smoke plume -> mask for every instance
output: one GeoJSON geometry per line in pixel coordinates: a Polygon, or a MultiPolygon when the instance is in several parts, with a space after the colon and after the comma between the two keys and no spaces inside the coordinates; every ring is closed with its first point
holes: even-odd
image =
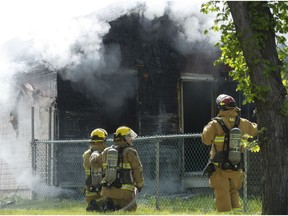
{"type": "MultiPolygon", "coordinates": [[[[39,64],[43,65],[52,71],[59,71],[64,69],[63,78],[71,81],[85,83],[80,89],[89,96],[93,97],[107,91],[112,86],[105,82],[100,81],[104,74],[108,74],[119,73],[121,55],[118,46],[108,48],[103,46],[102,41],[103,36],[108,33],[110,27],[109,22],[125,14],[134,10],[142,11],[143,15],[149,20],[160,17],[166,13],[178,28],[178,34],[173,38],[175,47],[180,53],[185,54],[198,51],[210,53],[216,38],[215,35],[206,36],[202,32],[210,26],[213,19],[207,19],[208,16],[200,13],[200,6],[202,2],[184,1],[108,1],[101,4],[91,0],[79,1],[45,1],[40,3],[35,0],[21,1],[14,0],[7,2],[5,6],[1,7],[5,16],[10,15],[8,19],[5,17],[1,19],[4,24],[4,33],[1,37],[0,45],[1,49],[1,61],[0,65],[1,73],[1,80],[10,80],[15,73],[31,71],[30,65],[39,64]],[[90,84],[97,79],[97,84],[103,85],[96,89],[90,84]]],[[[0,100],[5,100],[8,94],[3,94],[0,100]]],[[[130,88],[125,92],[132,92],[136,86],[130,88]]],[[[151,29],[151,25],[142,23],[146,26],[151,29]]],[[[1,88],[8,91],[8,86],[1,88]]],[[[126,95],[131,98],[131,93],[126,95]]]]}
{"type": "MultiPolygon", "coordinates": [[[[17,101],[18,90],[11,88],[14,84],[14,76],[21,73],[27,73],[32,70],[35,65],[41,65],[52,71],[62,71],[62,78],[77,83],[81,83],[81,91],[89,97],[108,95],[103,102],[109,107],[121,107],[122,99],[133,97],[135,93],[136,84],[129,81],[130,85],[120,91],[113,90],[114,83],[105,81],[105,76],[121,72],[121,54],[119,46],[103,46],[102,37],[109,32],[110,27],[109,22],[134,10],[142,11],[147,21],[139,24],[144,25],[151,30],[158,27],[153,25],[148,21],[167,14],[179,29],[177,36],[173,38],[176,50],[183,54],[200,51],[209,53],[218,37],[214,35],[206,36],[202,32],[211,25],[212,20],[199,12],[201,1],[130,1],[107,0],[103,1],[87,0],[51,0],[47,1],[31,0],[10,0],[0,2],[0,20],[1,24],[0,47],[0,86],[1,92],[0,97],[1,111],[0,115],[2,122],[0,129],[2,133],[0,139],[0,160],[2,165],[20,174],[16,184],[20,183],[32,188],[31,182],[35,183],[38,178],[31,180],[32,174],[20,171],[30,166],[30,159],[20,155],[29,155],[29,150],[17,144],[17,139],[13,140],[9,134],[12,125],[7,123],[13,121],[14,116],[8,116],[17,101]],[[109,97],[113,91],[116,95],[109,97]],[[97,85],[94,84],[97,79],[97,85]],[[12,160],[17,158],[16,162],[12,160]]],[[[21,121],[27,122],[27,128],[30,124],[30,108],[32,102],[26,103],[21,101],[21,114],[27,117],[21,121]]],[[[117,78],[114,82],[121,82],[117,78]]]]}

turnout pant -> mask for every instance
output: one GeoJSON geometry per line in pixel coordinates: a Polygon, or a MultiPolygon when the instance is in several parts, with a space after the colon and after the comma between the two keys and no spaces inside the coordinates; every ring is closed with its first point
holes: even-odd
{"type": "MultiPolygon", "coordinates": [[[[119,208],[120,209],[125,207],[133,200],[135,196],[134,192],[127,190],[126,190],[115,188],[107,189],[109,188],[102,187],[102,189],[101,193],[103,196],[105,200],[109,200],[113,202],[113,204],[119,208]]],[[[128,211],[136,211],[137,207],[137,205],[135,201],[127,210],[128,211]]]]}
{"type": "Polygon", "coordinates": [[[210,177],[209,180],[209,185],[213,188],[215,197],[217,211],[222,212],[227,212],[233,210],[237,210],[241,208],[239,193],[239,190],[242,186],[243,178],[244,174],[242,171],[224,170],[219,167],[216,167],[216,169],[210,177]]]}

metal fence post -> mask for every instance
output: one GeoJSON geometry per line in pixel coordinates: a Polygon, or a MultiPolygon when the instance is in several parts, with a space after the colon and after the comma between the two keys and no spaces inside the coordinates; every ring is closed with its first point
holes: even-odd
{"type": "MultiPolygon", "coordinates": [[[[145,151],[140,151],[143,161],[144,179],[146,178],[144,191],[145,195],[139,197],[151,208],[158,210],[172,210],[175,212],[179,210],[184,210],[188,213],[197,209],[206,213],[211,210],[211,203],[213,206],[213,194],[207,183],[207,178],[203,178],[197,169],[202,170],[202,165],[201,161],[206,162],[206,151],[200,148],[200,134],[176,134],[172,135],[161,135],[146,137],[139,137],[134,144],[137,149],[138,145],[140,149],[145,150],[143,143],[149,143],[149,148],[145,151]],[[183,147],[190,143],[197,147],[194,152],[185,152],[189,150],[183,147]],[[186,165],[180,162],[189,157],[196,157],[194,164],[186,160],[186,165]],[[184,174],[179,181],[177,168],[181,169],[182,166],[184,174]],[[179,144],[178,139],[181,139],[180,143],[181,149],[181,159],[178,158],[179,144]],[[170,152],[177,153],[177,155],[167,155],[166,152],[170,152]],[[178,206],[178,201],[182,201],[186,204],[178,206]],[[149,203],[152,196],[153,202],[149,203]],[[194,166],[192,168],[188,166],[189,164],[194,166]],[[173,172],[177,169],[177,173],[173,172]]],[[[47,166],[46,159],[47,155],[42,152],[47,150],[41,143],[51,147],[51,160],[51,168],[53,172],[51,174],[52,185],[64,189],[73,187],[77,193],[72,195],[66,190],[62,190],[65,196],[67,191],[71,198],[83,199],[83,194],[80,194],[78,185],[82,185],[84,174],[82,169],[82,161],[79,155],[79,150],[85,149],[89,140],[53,140],[53,127],[51,140],[39,140],[34,137],[34,127],[38,125],[35,118],[35,126],[32,120],[32,139],[31,143],[32,157],[32,167],[34,172],[45,181],[46,167],[47,166]],[[58,146],[65,149],[62,154],[57,155],[54,149],[58,146]],[[60,162],[54,164],[58,160],[60,162]]],[[[244,156],[245,172],[243,178],[243,185],[241,192],[243,211],[244,214],[256,214],[261,211],[261,207],[257,200],[250,202],[250,195],[259,195],[260,186],[255,186],[252,177],[257,174],[254,166],[257,161],[251,157],[254,155],[249,150],[245,149],[244,156]]],[[[39,190],[31,192],[37,200],[43,195],[46,199],[46,192],[51,188],[41,183],[39,190]]],[[[112,143],[112,139],[107,140],[112,143]]]]}
{"type": "MultiPolygon", "coordinates": [[[[34,112],[34,107],[31,107],[31,160],[32,172],[32,176],[35,176],[36,174],[36,150],[35,133],[35,129],[34,112]]],[[[36,198],[36,194],[33,188],[32,189],[32,199],[34,199],[36,198]]]]}
{"type": "MultiPolygon", "coordinates": [[[[47,167],[48,171],[47,174],[47,184],[50,185],[51,185],[51,174],[52,170],[51,165],[51,144],[48,144],[47,149],[47,167]]],[[[52,108],[50,105],[49,110],[49,114],[48,131],[48,140],[51,140],[52,138],[52,108]]]]}
{"type": "Polygon", "coordinates": [[[156,167],[155,171],[156,173],[155,172],[156,178],[156,191],[155,200],[156,198],[155,203],[157,211],[158,210],[160,209],[159,204],[159,163],[160,147],[160,142],[157,138],[156,145],[156,167]]]}
{"type": "Polygon", "coordinates": [[[245,170],[244,175],[243,190],[243,206],[244,212],[247,212],[247,205],[248,201],[247,196],[247,185],[248,187],[247,180],[247,173],[249,168],[248,163],[248,155],[247,157],[248,152],[246,148],[245,147],[244,154],[244,168],[245,170]]]}

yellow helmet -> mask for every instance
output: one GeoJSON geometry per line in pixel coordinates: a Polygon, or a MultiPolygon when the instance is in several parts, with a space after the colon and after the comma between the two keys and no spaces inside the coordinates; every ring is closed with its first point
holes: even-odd
{"type": "Polygon", "coordinates": [[[106,130],[101,128],[96,128],[98,129],[94,129],[91,133],[90,138],[90,142],[92,143],[105,142],[108,136],[108,134],[106,130]]]}
{"type": "Polygon", "coordinates": [[[136,139],[138,135],[130,128],[126,126],[122,126],[118,128],[117,129],[114,135],[114,141],[119,141],[123,139],[126,139],[128,136],[131,140],[135,140],[136,139]]]}

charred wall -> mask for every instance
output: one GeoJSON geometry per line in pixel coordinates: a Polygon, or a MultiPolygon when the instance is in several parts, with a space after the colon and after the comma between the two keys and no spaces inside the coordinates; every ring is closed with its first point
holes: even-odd
{"type": "Polygon", "coordinates": [[[91,131],[97,127],[104,127],[105,129],[106,124],[103,113],[98,104],[97,101],[90,100],[82,92],[76,91],[73,87],[73,82],[67,80],[63,80],[59,74],[58,77],[58,93],[57,102],[59,129],[59,139],[65,139],[72,138],[76,139],[83,138],[85,139],[89,137],[91,131]]]}
{"type": "Polygon", "coordinates": [[[139,14],[134,13],[124,16],[110,23],[111,29],[104,39],[104,43],[107,47],[112,44],[119,44],[121,48],[122,60],[121,64],[125,67],[133,68],[137,68],[138,72],[138,78],[137,105],[138,125],[136,126],[140,135],[153,134],[166,134],[178,132],[177,86],[177,82],[180,76],[180,72],[184,67],[186,59],[171,46],[172,43],[171,36],[177,30],[167,16],[151,21],[146,20],[139,14]]]}
{"type": "MultiPolygon", "coordinates": [[[[97,97],[90,97],[84,92],[79,91],[79,86],[81,87],[82,83],[76,83],[66,80],[64,80],[58,75],[58,96],[57,101],[59,125],[59,139],[76,138],[88,138],[92,130],[98,127],[105,128],[109,133],[113,133],[120,125],[126,125],[136,129],[137,130],[136,96],[131,98],[125,98],[121,108],[109,106],[104,101],[114,100],[118,97],[117,93],[122,91],[121,83],[123,78],[119,79],[120,76],[124,77],[128,75],[120,74],[116,75],[108,75],[102,78],[101,82],[105,82],[114,87],[115,92],[105,92],[97,97]]],[[[99,85],[99,81],[95,80],[95,86],[99,85]]],[[[129,77],[127,77],[129,83],[129,77]]]]}
{"type": "MultiPolygon", "coordinates": [[[[170,18],[166,16],[153,20],[147,20],[137,13],[133,13],[121,17],[114,21],[110,22],[111,28],[109,32],[104,38],[104,44],[108,47],[116,44],[120,46],[121,54],[121,66],[125,68],[137,69],[137,77],[138,87],[136,91],[135,100],[136,107],[135,112],[136,123],[133,127],[139,135],[171,134],[179,132],[178,115],[178,93],[177,85],[180,78],[180,74],[186,63],[186,58],[175,50],[172,46],[171,36],[178,30],[169,19],[170,18]]],[[[161,176],[171,183],[175,181],[175,190],[179,189],[180,185],[179,173],[174,171],[179,169],[179,161],[178,156],[179,150],[175,143],[163,143],[161,147],[161,155],[160,161],[165,161],[161,169],[163,172],[161,176]],[[164,157],[170,154],[169,159],[164,157]],[[175,159],[170,156],[175,154],[175,159]]],[[[141,157],[143,164],[147,167],[154,163],[153,159],[147,149],[143,149],[141,157]]],[[[148,169],[145,178],[147,182],[154,181],[155,176],[150,176],[148,169]]],[[[154,146],[155,142],[150,144],[154,146]]]]}

